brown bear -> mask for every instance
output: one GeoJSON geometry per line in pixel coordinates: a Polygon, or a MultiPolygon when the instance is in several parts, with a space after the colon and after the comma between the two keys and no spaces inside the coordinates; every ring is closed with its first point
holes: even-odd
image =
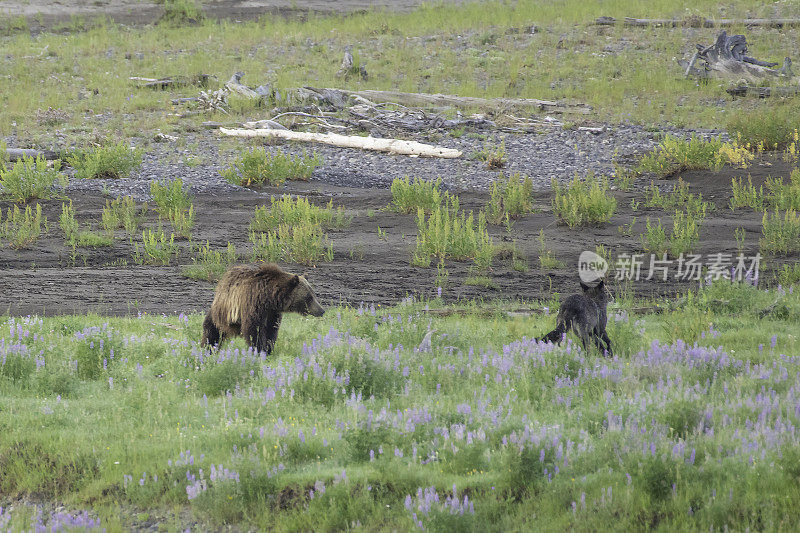
{"type": "Polygon", "coordinates": [[[283,312],[295,312],[304,315],[323,316],[324,310],[318,302],[308,282],[304,277],[284,271],[276,264],[264,264],[256,267],[246,265],[234,266],[224,274],[217,285],[213,302],[203,324],[202,346],[208,345],[217,346],[223,342],[227,336],[242,336],[252,348],[272,354],[283,312]]]}

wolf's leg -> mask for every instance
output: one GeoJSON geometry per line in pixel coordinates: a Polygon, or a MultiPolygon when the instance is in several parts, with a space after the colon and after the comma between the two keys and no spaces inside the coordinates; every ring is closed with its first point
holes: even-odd
{"type": "Polygon", "coordinates": [[[602,338],[606,345],[606,353],[608,357],[613,357],[613,351],[612,353],[611,343],[607,333],[604,328],[601,334],[602,338]]]}

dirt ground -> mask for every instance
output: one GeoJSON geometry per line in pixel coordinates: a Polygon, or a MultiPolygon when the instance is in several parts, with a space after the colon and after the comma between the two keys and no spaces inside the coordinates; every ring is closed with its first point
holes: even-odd
{"type": "MultiPolygon", "coordinates": [[[[138,0],[61,0],[57,1],[35,0],[0,0],[0,16],[15,17],[23,14],[34,25],[39,23],[48,28],[58,23],[69,22],[71,17],[79,17],[92,18],[105,15],[118,23],[127,24],[146,24],[156,21],[163,12],[163,3],[138,0]]],[[[408,11],[421,4],[422,0],[385,0],[374,2],[355,0],[328,1],[323,0],[204,0],[199,2],[207,16],[237,20],[255,19],[267,14],[279,14],[287,16],[302,16],[309,13],[350,13],[371,8],[399,11],[408,11]]]]}
{"type": "MultiPolygon", "coordinates": [[[[306,273],[324,304],[391,304],[410,294],[432,297],[436,292],[436,267],[419,268],[409,265],[416,235],[415,217],[384,210],[390,199],[390,191],[336,187],[321,183],[287,182],[284,186],[222,195],[197,195],[194,199],[196,215],[193,243],[209,242],[214,249],[223,249],[230,240],[247,262],[249,249],[248,226],[254,207],[268,203],[269,194],[299,194],[321,205],[332,199],[335,206],[342,205],[353,218],[348,228],[328,231],[336,254],[333,262],[313,266],[283,265],[289,270],[306,273]]],[[[121,231],[113,247],[79,249],[73,259],[58,225],[62,199],[42,201],[50,231],[29,249],[15,251],[4,243],[0,250],[0,311],[16,315],[88,312],[115,315],[200,311],[210,305],[214,284],[185,278],[181,272],[184,265],[192,263],[193,244],[183,240],[179,259],[170,266],[139,266],[132,260],[133,248],[121,231]]],[[[557,224],[550,206],[551,191],[536,192],[536,212],[516,220],[510,235],[504,227],[489,227],[496,244],[515,241],[531,267],[526,273],[512,269],[510,258],[498,257],[488,275],[493,286],[487,287],[466,284],[471,263],[447,261],[448,279],[443,291],[443,299],[526,300],[547,298],[553,291],[563,294],[578,290],[577,259],[580,252],[602,244],[611,255],[641,252],[641,234],[647,218],[663,218],[665,229],[672,226],[667,212],[630,206],[632,200],[643,204],[643,193],[615,191],[619,210],[606,227],[573,229],[557,224]],[[546,245],[565,266],[549,272],[539,268],[539,231],[544,229],[546,245]],[[630,234],[620,228],[633,222],[630,234]]],[[[696,171],[681,175],[691,188],[716,204],[702,226],[699,253],[738,253],[734,229],[742,226],[747,232],[745,253],[756,254],[762,216],[749,210],[732,211],[728,207],[731,177],[751,175],[757,186],[769,175],[787,175],[789,170],[776,161],[770,166],[754,166],[746,171],[730,169],[714,174],[696,171]]],[[[72,197],[81,226],[96,229],[107,198],[99,193],[72,193],[72,197]]],[[[642,281],[633,284],[636,296],[673,295],[697,285],[695,281],[642,281]]],[[[486,193],[464,192],[460,194],[463,208],[478,210],[489,201],[486,193]]],[[[145,226],[158,227],[157,217],[151,210],[145,226]]],[[[612,291],[622,291],[620,283],[612,283],[612,291]]],[[[0,206],[4,211],[11,205],[5,200],[0,206]]],[[[771,279],[762,270],[762,281],[771,279]]],[[[768,259],[761,267],[772,268],[768,259]]],[[[774,262],[796,261],[796,257],[774,262]]]]}

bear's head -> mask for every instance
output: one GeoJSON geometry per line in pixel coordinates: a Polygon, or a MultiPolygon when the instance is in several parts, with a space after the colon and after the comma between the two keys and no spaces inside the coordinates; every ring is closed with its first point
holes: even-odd
{"type": "Polygon", "coordinates": [[[288,305],[286,309],[287,312],[295,312],[304,315],[310,315],[318,317],[323,316],[325,310],[318,302],[312,289],[305,277],[294,274],[290,280],[291,290],[288,305]]]}

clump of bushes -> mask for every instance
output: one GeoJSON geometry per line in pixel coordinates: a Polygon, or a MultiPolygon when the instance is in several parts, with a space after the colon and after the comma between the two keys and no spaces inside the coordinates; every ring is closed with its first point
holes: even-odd
{"type": "Polygon", "coordinates": [[[268,153],[262,146],[249,150],[243,150],[233,162],[229,168],[221,172],[222,176],[231,183],[243,186],[266,183],[277,186],[288,180],[309,180],[315,168],[322,166],[322,158],[316,154],[310,155],[305,154],[294,156],[280,152],[276,154],[268,153]]]}
{"type": "Polygon", "coordinates": [[[125,142],[101,146],[88,150],[80,150],[75,152],[67,158],[67,162],[75,171],[74,176],[79,179],[108,178],[126,178],[130,176],[131,172],[141,166],[143,150],[129,147],[125,142]]]}
{"type": "Polygon", "coordinates": [[[333,247],[327,236],[319,224],[301,223],[296,225],[288,224],[282,224],[273,230],[266,233],[251,232],[250,239],[253,245],[252,257],[254,261],[261,261],[272,262],[287,261],[305,264],[310,264],[322,260],[333,261],[333,247]]]}
{"type": "Polygon", "coordinates": [[[440,206],[445,205],[452,209],[457,211],[459,207],[459,201],[458,197],[441,190],[442,181],[440,177],[433,181],[426,181],[418,177],[411,179],[407,176],[403,178],[395,178],[391,184],[392,202],[388,208],[401,213],[414,213],[421,207],[427,214],[440,206]]]}
{"type": "Polygon", "coordinates": [[[607,178],[595,179],[590,175],[586,181],[579,180],[577,176],[571,181],[565,185],[559,185],[555,179],[552,180],[552,185],[555,195],[553,202],[553,208],[559,219],[571,228],[581,226],[604,224],[608,222],[615,212],[617,205],[617,200],[609,194],[607,178]]]}
{"type": "Polygon", "coordinates": [[[519,173],[514,173],[505,178],[502,174],[492,185],[490,201],[486,209],[488,221],[494,224],[498,224],[528,213],[533,212],[533,203],[532,199],[533,187],[531,178],[527,176],[522,178],[519,173]]]}
{"type": "Polygon", "coordinates": [[[431,258],[435,257],[442,261],[447,258],[457,260],[465,260],[472,259],[479,268],[488,268],[491,264],[494,254],[495,248],[486,228],[486,218],[484,213],[480,211],[476,221],[472,212],[468,215],[450,210],[444,207],[437,207],[426,217],[424,210],[419,208],[417,214],[417,224],[418,234],[411,264],[418,266],[430,266],[431,258]]]}
{"type": "Polygon", "coordinates": [[[67,184],[68,179],[60,170],[60,161],[54,161],[52,167],[48,166],[48,162],[42,158],[30,158],[26,157],[9,167],[0,162],[0,184],[3,196],[10,198],[17,202],[23,202],[33,199],[47,199],[52,196],[53,185],[57,182],[63,185],[67,184]]]}
{"type": "Polygon", "coordinates": [[[45,232],[47,228],[47,219],[42,213],[42,209],[40,204],[36,204],[35,209],[29,205],[23,210],[15,205],[11,208],[7,209],[4,221],[0,209],[0,237],[4,240],[9,241],[10,246],[17,249],[23,248],[35,242],[39,238],[44,228],[45,232]]]}
{"type": "Polygon", "coordinates": [[[250,223],[250,230],[263,232],[271,230],[283,224],[317,224],[327,227],[343,227],[350,223],[350,218],[346,215],[343,207],[334,209],[332,199],[324,208],[312,204],[305,198],[299,197],[295,199],[288,195],[284,195],[278,199],[272,198],[270,206],[261,206],[256,208],[250,223]]]}

